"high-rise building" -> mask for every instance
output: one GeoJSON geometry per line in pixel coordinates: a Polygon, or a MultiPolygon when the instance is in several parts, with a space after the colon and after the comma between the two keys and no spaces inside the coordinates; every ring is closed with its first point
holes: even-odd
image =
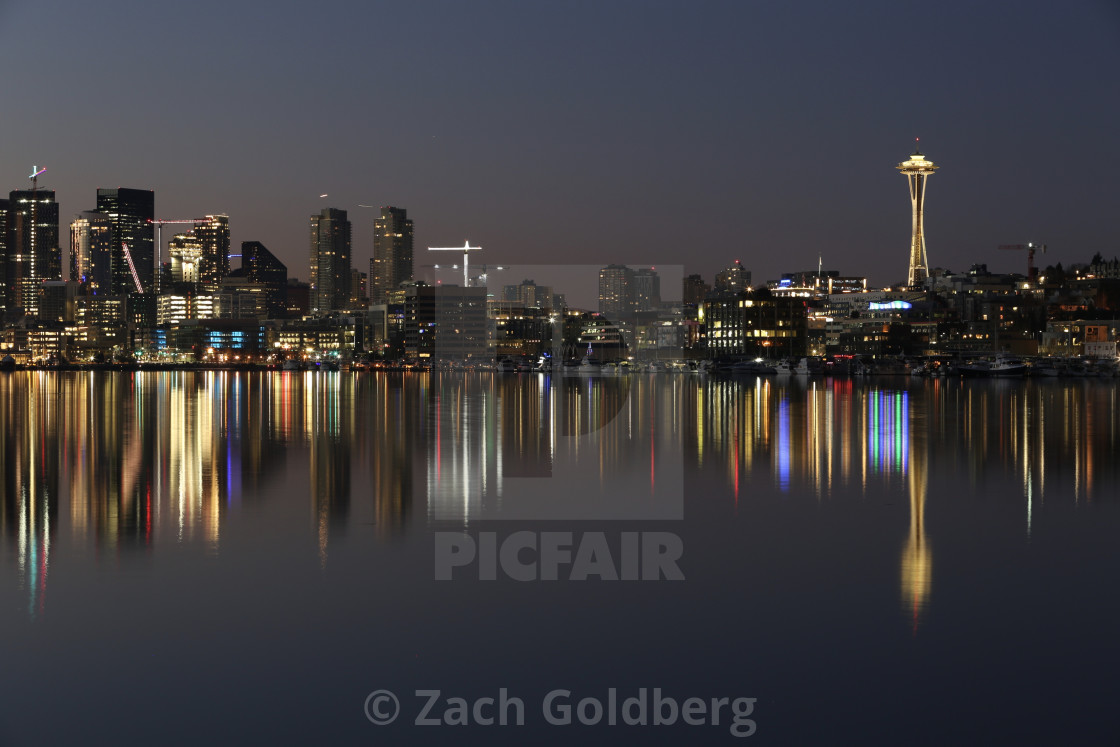
{"type": "Polygon", "coordinates": [[[7,217],[7,276],[8,308],[21,308],[26,314],[38,315],[40,286],[44,280],[61,280],[61,255],[59,247],[59,213],[53,190],[37,189],[12,191],[9,195],[7,217]]]}
{"type": "Polygon", "coordinates": [[[687,305],[699,305],[712,288],[705,282],[700,274],[691,274],[684,278],[682,302],[687,305]]]}
{"type": "Polygon", "coordinates": [[[375,220],[373,255],[370,265],[369,284],[371,303],[378,304],[386,302],[386,294],[390,291],[397,290],[402,282],[413,280],[414,268],[413,239],[414,239],[413,221],[407,218],[407,210],[390,206],[381,207],[381,217],[375,220]]]}
{"type": "Polygon", "coordinates": [[[241,244],[242,266],[249,281],[262,284],[266,289],[266,303],[269,318],[276,319],[284,317],[286,313],[288,279],[286,266],[275,257],[260,241],[246,241],[241,244]]]}
{"type": "Polygon", "coordinates": [[[0,199],[0,323],[8,305],[7,266],[8,262],[7,241],[7,228],[9,208],[9,202],[5,199],[0,199]]]}
{"type": "Polygon", "coordinates": [[[660,285],[660,277],[654,268],[635,270],[632,277],[632,285],[633,307],[635,312],[647,312],[659,310],[661,302],[660,285]]]}
{"type": "Polygon", "coordinates": [[[155,284],[154,224],[154,191],[125,188],[97,189],[97,211],[109,217],[113,233],[111,253],[110,292],[115,294],[136,292],[133,272],[133,268],[144,292],[153,292],[155,284]],[[128,260],[131,256],[131,267],[128,260]]]}
{"type": "Polygon", "coordinates": [[[524,308],[536,308],[551,309],[553,305],[553,295],[551,286],[538,286],[533,279],[526,279],[519,285],[508,285],[503,288],[503,300],[524,308]]]}
{"type": "Polygon", "coordinates": [[[751,272],[745,269],[738,259],[731,266],[717,274],[715,278],[714,292],[721,295],[734,295],[750,288],[752,280],[751,272]]]}
{"type": "Polygon", "coordinates": [[[108,216],[95,211],[83,211],[77,215],[70,225],[71,239],[69,278],[88,285],[95,293],[108,293],[111,286],[111,265],[112,227],[108,216]]]}
{"type": "Polygon", "coordinates": [[[171,279],[173,283],[200,284],[204,253],[204,245],[192,231],[184,234],[177,234],[168,241],[168,253],[170,261],[171,279]]]}
{"type": "Polygon", "coordinates": [[[600,269],[599,284],[599,312],[612,321],[619,319],[632,313],[633,307],[633,270],[624,265],[613,264],[600,269]]]}
{"type": "Polygon", "coordinates": [[[199,269],[199,281],[203,289],[210,292],[215,292],[221,287],[222,281],[229,272],[230,236],[229,217],[225,215],[208,215],[205,222],[197,224],[191,232],[196,236],[202,247],[199,269]]]}
{"type": "Polygon", "coordinates": [[[346,211],[333,208],[323,208],[320,214],[311,216],[310,225],[311,314],[323,315],[333,309],[340,309],[349,305],[351,282],[351,227],[346,211]]]}
{"type": "Polygon", "coordinates": [[[896,168],[907,177],[912,205],[912,233],[909,256],[908,286],[913,287],[920,287],[929,275],[924,232],[924,202],[926,179],[939,167],[927,160],[917,147],[909,159],[899,164],[896,168]]]}

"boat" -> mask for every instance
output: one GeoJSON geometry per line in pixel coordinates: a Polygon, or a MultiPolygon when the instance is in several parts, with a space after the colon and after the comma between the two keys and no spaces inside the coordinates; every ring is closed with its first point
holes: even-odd
{"type": "Polygon", "coordinates": [[[517,371],[517,365],[510,358],[501,358],[496,365],[496,371],[500,373],[512,373],[517,371]]]}
{"type": "Polygon", "coordinates": [[[581,360],[578,369],[579,374],[586,375],[601,374],[601,364],[596,360],[589,356],[584,356],[581,360]]]}
{"type": "Polygon", "coordinates": [[[1013,378],[1025,376],[1028,370],[1027,364],[1020,359],[1001,354],[996,356],[994,360],[981,359],[967,362],[960,365],[958,370],[965,377],[999,378],[1013,378]]]}
{"type": "Polygon", "coordinates": [[[284,371],[298,371],[302,370],[302,363],[298,359],[290,358],[284,360],[281,368],[284,371]]]}
{"type": "Polygon", "coordinates": [[[810,372],[807,358],[791,359],[779,362],[775,367],[775,373],[779,375],[803,375],[807,376],[810,372]]]}
{"type": "Polygon", "coordinates": [[[668,371],[666,364],[660,361],[655,360],[650,362],[645,366],[645,371],[649,373],[664,373],[668,371]]]}
{"type": "Polygon", "coordinates": [[[764,362],[760,360],[743,361],[736,362],[732,365],[730,371],[732,375],[772,375],[777,373],[777,369],[773,366],[768,365],[764,362]]]}

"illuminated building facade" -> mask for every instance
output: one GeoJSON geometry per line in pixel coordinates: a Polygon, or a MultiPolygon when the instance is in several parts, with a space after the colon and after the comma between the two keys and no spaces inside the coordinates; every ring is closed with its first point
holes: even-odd
{"type": "Polygon", "coordinates": [[[346,307],[349,303],[351,284],[351,224],[346,211],[333,208],[324,208],[320,213],[310,217],[310,267],[311,273],[310,312],[315,315],[322,315],[332,310],[346,307]]]}
{"type": "Polygon", "coordinates": [[[205,291],[214,292],[221,288],[222,280],[229,274],[230,234],[229,217],[225,215],[207,215],[205,221],[195,226],[192,231],[201,247],[201,260],[199,266],[199,282],[205,291]]]}
{"type": "Polygon", "coordinates": [[[26,314],[37,315],[39,308],[39,287],[44,280],[61,279],[61,256],[59,248],[59,214],[54,192],[46,189],[12,191],[8,200],[6,241],[7,259],[6,266],[7,308],[21,308],[26,314]]]}
{"type": "Polygon", "coordinates": [[[612,320],[617,320],[630,315],[633,309],[633,287],[634,271],[625,265],[613,264],[600,269],[599,280],[598,309],[600,313],[612,320]]]}
{"type": "Polygon", "coordinates": [[[705,300],[703,307],[709,353],[712,357],[741,356],[772,358],[805,355],[807,339],[807,325],[806,306],[803,300],[791,297],[763,297],[759,294],[743,293],[736,296],[712,296],[705,300]]]}
{"type": "Polygon", "coordinates": [[[714,293],[725,295],[734,295],[750,288],[752,281],[752,273],[744,268],[738,259],[731,266],[716,275],[713,289],[714,293]]]}
{"type": "Polygon", "coordinates": [[[94,211],[83,211],[71,222],[70,231],[71,244],[69,278],[85,284],[95,293],[108,293],[111,286],[111,269],[112,225],[107,215],[94,211]]]}
{"type": "Polygon", "coordinates": [[[386,206],[381,208],[381,217],[375,220],[374,231],[373,256],[370,262],[369,285],[370,302],[374,304],[386,303],[388,292],[398,289],[401,283],[412,280],[414,272],[414,236],[413,221],[407,218],[407,210],[396,207],[386,206]]]}
{"type": "Polygon", "coordinates": [[[112,227],[112,245],[110,255],[110,294],[133,293],[136,289],[124,249],[126,244],[144,292],[152,292],[155,284],[155,249],[154,226],[151,222],[154,218],[154,191],[125,188],[97,189],[97,212],[107,215],[112,227]]]}
{"type": "Polygon", "coordinates": [[[916,148],[910,159],[899,164],[896,168],[907,177],[912,205],[912,235],[909,256],[908,286],[913,287],[920,287],[929,276],[928,261],[924,236],[924,201],[927,179],[938,167],[930,161],[916,148]]]}
{"type": "Polygon", "coordinates": [[[174,235],[168,243],[168,251],[171,269],[171,278],[174,283],[187,283],[195,285],[200,284],[204,249],[201,241],[192,233],[174,235]]]}

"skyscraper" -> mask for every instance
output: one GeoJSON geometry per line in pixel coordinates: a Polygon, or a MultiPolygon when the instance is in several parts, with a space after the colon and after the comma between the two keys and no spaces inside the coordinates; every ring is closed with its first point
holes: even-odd
{"type": "Polygon", "coordinates": [[[928,260],[924,238],[924,198],[927,177],[940,167],[925,158],[917,147],[908,160],[899,164],[896,168],[907,177],[912,207],[912,234],[909,255],[908,285],[912,287],[921,286],[928,276],[928,260]]]}
{"type": "Polygon", "coordinates": [[[632,279],[632,291],[634,306],[634,311],[639,312],[659,311],[661,302],[660,287],[660,277],[654,268],[635,270],[632,279]]]}
{"type": "Polygon", "coordinates": [[[743,267],[738,259],[731,266],[716,275],[715,280],[714,291],[719,294],[734,295],[750,288],[752,280],[751,273],[743,267]]]}
{"type": "Polygon", "coordinates": [[[310,216],[310,227],[311,313],[321,315],[333,309],[340,309],[348,305],[350,293],[351,245],[351,227],[346,211],[332,208],[323,208],[320,214],[310,216]]]}
{"type": "Polygon", "coordinates": [[[269,317],[274,319],[281,318],[286,315],[287,285],[287,268],[260,241],[246,241],[241,244],[242,266],[249,282],[266,285],[266,302],[269,317]]]}
{"type": "Polygon", "coordinates": [[[369,286],[371,303],[378,304],[386,302],[386,294],[390,291],[397,290],[402,282],[413,280],[414,268],[413,241],[414,236],[412,220],[408,219],[406,210],[390,206],[381,207],[381,217],[375,220],[373,257],[370,266],[369,286]]]}
{"type": "Polygon", "coordinates": [[[705,282],[700,274],[691,274],[683,279],[683,294],[682,303],[689,305],[699,305],[704,299],[711,289],[705,282]]]}
{"type": "Polygon", "coordinates": [[[132,273],[124,248],[126,246],[144,292],[153,292],[155,284],[154,227],[150,221],[154,219],[154,191],[125,188],[97,189],[97,211],[109,217],[113,232],[111,253],[110,292],[114,294],[130,293],[136,291],[132,273]]]}
{"type": "Polygon", "coordinates": [[[199,270],[199,281],[204,291],[215,292],[220,289],[222,281],[229,272],[230,234],[229,219],[228,215],[208,215],[205,222],[194,226],[193,233],[200,243],[202,248],[199,270]]]}
{"type": "Polygon", "coordinates": [[[83,211],[77,215],[70,225],[71,241],[69,279],[88,284],[97,293],[108,294],[111,284],[111,265],[112,227],[108,216],[94,211],[83,211]]]}
{"type": "Polygon", "coordinates": [[[599,312],[613,321],[632,313],[633,307],[633,270],[624,265],[612,264],[601,269],[599,279],[599,312]]]}
{"type": "Polygon", "coordinates": [[[9,208],[9,202],[5,199],[0,199],[0,320],[1,322],[8,305],[7,266],[8,262],[7,241],[7,227],[9,208]]]}
{"type": "Polygon", "coordinates": [[[7,216],[7,268],[6,277],[9,309],[16,307],[31,315],[38,315],[40,286],[44,280],[61,280],[61,255],[59,247],[58,207],[53,190],[33,189],[13,191],[9,196],[7,216]]]}

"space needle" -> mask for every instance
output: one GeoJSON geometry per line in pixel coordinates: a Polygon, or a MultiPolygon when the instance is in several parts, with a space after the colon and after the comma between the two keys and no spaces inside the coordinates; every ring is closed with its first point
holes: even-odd
{"type": "Polygon", "coordinates": [[[938,168],[922,154],[916,145],[915,151],[908,160],[898,164],[897,169],[907,177],[912,205],[912,233],[909,262],[908,285],[912,287],[920,287],[929,276],[928,262],[924,237],[924,198],[927,178],[938,168]]]}

